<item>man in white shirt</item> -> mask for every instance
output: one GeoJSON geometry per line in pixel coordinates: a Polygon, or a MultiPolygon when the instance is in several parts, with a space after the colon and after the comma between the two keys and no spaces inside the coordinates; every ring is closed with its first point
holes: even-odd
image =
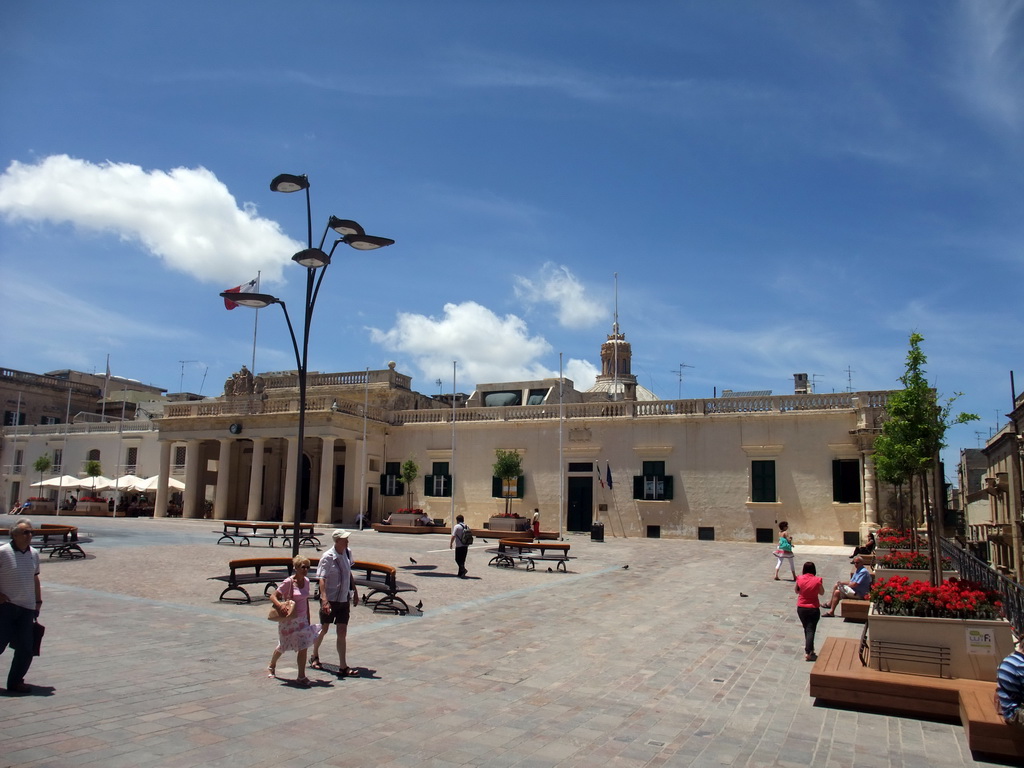
{"type": "Polygon", "coordinates": [[[32,688],[23,682],[33,658],[33,625],[42,606],[38,552],[30,546],[34,527],[28,518],[20,518],[11,531],[11,542],[0,546],[0,654],[10,645],[13,650],[13,658],[7,681],[8,693],[28,693],[32,688]]]}
{"type": "Polygon", "coordinates": [[[314,669],[323,670],[319,655],[320,644],[329,630],[331,622],[335,624],[337,635],[337,650],[339,658],[339,676],[355,676],[358,670],[348,667],[346,658],[347,646],[347,630],[351,606],[358,603],[358,595],[351,571],[353,559],[348,547],[350,532],[339,528],[331,534],[335,545],[323,554],[319,561],[316,576],[319,580],[321,605],[320,614],[321,631],[315,641],[310,666],[314,669]]]}

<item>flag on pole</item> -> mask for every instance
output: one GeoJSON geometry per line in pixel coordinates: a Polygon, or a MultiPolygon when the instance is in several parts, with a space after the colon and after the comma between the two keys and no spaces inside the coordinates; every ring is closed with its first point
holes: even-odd
{"type": "Polygon", "coordinates": [[[595,462],[594,469],[596,476],[596,478],[600,484],[603,489],[605,484],[601,474],[599,466],[599,462],[595,462]]]}
{"type": "MultiPolygon", "coordinates": [[[[246,293],[253,292],[257,289],[258,283],[258,277],[244,284],[226,290],[225,293],[246,293]]],[[[226,310],[232,310],[238,305],[225,297],[224,302],[226,310]]]]}
{"type": "Polygon", "coordinates": [[[613,484],[612,475],[610,470],[610,466],[606,460],[606,477],[607,487],[612,490],[613,484]]]}

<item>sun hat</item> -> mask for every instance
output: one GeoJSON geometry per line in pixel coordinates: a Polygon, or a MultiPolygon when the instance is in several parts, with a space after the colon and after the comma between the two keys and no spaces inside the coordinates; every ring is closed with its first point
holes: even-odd
{"type": "Polygon", "coordinates": [[[348,539],[351,533],[347,530],[341,529],[335,529],[332,534],[332,538],[335,540],[342,539],[348,539]]]}

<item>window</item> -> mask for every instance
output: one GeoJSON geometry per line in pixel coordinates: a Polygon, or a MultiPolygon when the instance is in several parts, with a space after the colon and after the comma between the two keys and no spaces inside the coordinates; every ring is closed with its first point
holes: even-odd
{"type": "Polygon", "coordinates": [[[173,470],[179,472],[184,471],[186,460],[186,446],[176,446],[174,449],[173,470]]]}
{"type": "Polygon", "coordinates": [[[753,460],[751,464],[751,502],[777,502],[775,460],[753,460]]]}
{"type": "Polygon", "coordinates": [[[644,461],[642,465],[642,474],[633,477],[633,499],[665,501],[673,499],[673,477],[665,475],[665,461],[644,461]]]}
{"type": "Polygon", "coordinates": [[[520,476],[512,480],[505,481],[501,478],[497,477],[492,477],[492,497],[497,498],[524,498],[525,483],[524,476],[520,476]]]}
{"type": "Polygon", "coordinates": [[[86,458],[87,461],[100,461],[101,453],[99,449],[92,449],[88,451],[86,458]]]}
{"type": "Polygon", "coordinates": [[[62,474],[62,469],[63,449],[59,448],[54,450],[53,455],[53,462],[52,471],[56,474],[62,474]]]}
{"type": "Polygon", "coordinates": [[[23,450],[15,450],[15,458],[14,465],[11,471],[15,474],[21,474],[23,471],[23,467],[24,455],[23,450]]]}
{"type": "Polygon", "coordinates": [[[568,472],[573,473],[590,473],[594,471],[593,463],[589,462],[570,462],[568,465],[568,472]]]}
{"type": "Polygon", "coordinates": [[[126,451],[124,472],[128,474],[136,474],[137,465],[138,447],[128,447],[126,451]]]}
{"type": "Polygon", "coordinates": [[[42,416],[40,423],[42,425],[56,425],[61,423],[59,417],[49,416],[42,416]]]}
{"type": "Polygon", "coordinates": [[[24,425],[26,416],[24,412],[12,411],[4,411],[4,426],[17,426],[24,425]]]}
{"type": "Polygon", "coordinates": [[[861,498],[860,468],[858,459],[838,459],[833,461],[833,500],[837,503],[861,503],[861,498]]]}
{"type": "Polygon", "coordinates": [[[512,391],[487,392],[483,397],[483,403],[485,407],[517,406],[521,404],[521,393],[512,391]]]}
{"type": "Polygon", "coordinates": [[[542,405],[548,393],[548,389],[531,389],[528,396],[527,405],[542,405]]]}
{"type": "Polygon", "coordinates": [[[448,462],[433,462],[432,467],[432,473],[424,477],[424,495],[436,497],[451,497],[452,483],[448,462]]]}
{"type": "Polygon", "coordinates": [[[404,484],[400,479],[401,471],[401,462],[385,462],[385,472],[380,475],[381,496],[401,496],[405,493],[404,484]]]}

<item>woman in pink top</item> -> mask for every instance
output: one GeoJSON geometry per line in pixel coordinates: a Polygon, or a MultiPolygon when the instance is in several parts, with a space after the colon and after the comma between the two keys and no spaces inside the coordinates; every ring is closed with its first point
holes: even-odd
{"type": "Polygon", "coordinates": [[[824,594],[824,588],[822,578],[816,575],[816,565],[809,561],[804,563],[801,576],[797,578],[795,589],[797,596],[797,613],[804,630],[805,642],[805,661],[815,661],[817,657],[814,651],[814,644],[816,628],[820,617],[820,596],[824,594]]]}

